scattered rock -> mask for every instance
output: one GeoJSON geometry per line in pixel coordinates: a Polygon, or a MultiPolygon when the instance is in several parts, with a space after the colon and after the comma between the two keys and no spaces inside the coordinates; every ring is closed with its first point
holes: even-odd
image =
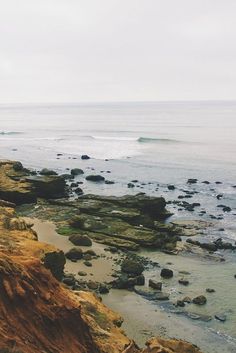
{"type": "Polygon", "coordinates": [[[109,293],[109,287],[108,286],[104,284],[100,284],[99,287],[99,293],[101,294],[105,294],[109,293]]]}
{"type": "Polygon", "coordinates": [[[75,169],[71,169],[71,175],[76,176],[84,174],[84,171],[82,169],[78,168],[73,168],[75,169]]]}
{"type": "Polygon", "coordinates": [[[161,274],[161,277],[165,278],[169,279],[167,278],[172,278],[173,276],[173,271],[169,269],[165,268],[164,267],[161,271],[160,276],[161,274]]]}
{"type": "Polygon", "coordinates": [[[63,283],[69,286],[74,286],[76,282],[75,277],[72,275],[67,275],[69,276],[65,276],[62,281],[63,283]]]}
{"type": "Polygon", "coordinates": [[[89,261],[85,261],[83,262],[85,266],[90,267],[92,267],[92,263],[89,261]]]}
{"type": "Polygon", "coordinates": [[[162,282],[154,281],[156,280],[149,279],[149,287],[150,287],[157,290],[161,291],[162,289],[162,282]]]}
{"type": "Polygon", "coordinates": [[[40,171],[40,175],[50,176],[53,175],[58,175],[56,174],[58,173],[53,170],[45,168],[44,168],[40,171]]]}
{"type": "Polygon", "coordinates": [[[177,300],[176,305],[176,306],[183,307],[185,306],[185,302],[182,300],[177,300]]]}
{"type": "Polygon", "coordinates": [[[175,186],[173,185],[169,185],[167,186],[168,190],[175,190],[175,186]]]}
{"type": "Polygon", "coordinates": [[[86,178],[87,181],[97,182],[101,182],[105,180],[105,178],[103,176],[99,175],[88,175],[86,178]]]}
{"type": "Polygon", "coordinates": [[[188,179],[187,183],[190,184],[195,184],[199,181],[197,180],[199,179],[192,178],[188,179]]]}
{"type": "Polygon", "coordinates": [[[83,253],[81,249],[79,248],[73,248],[69,250],[65,255],[66,258],[70,260],[79,260],[83,258],[83,253]]]}
{"type": "Polygon", "coordinates": [[[158,291],[151,288],[142,287],[142,288],[135,286],[134,289],[135,292],[140,295],[146,298],[147,299],[152,300],[156,300],[160,301],[169,300],[169,294],[158,291]]]}
{"type": "Polygon", "coordinates": [[[86,235],[74,234],[69,237],[69,239],[74,245],[79,246],[92,246],[92,240],[87,236],[86,235]]]}
{"type": "Polygon", "coordinates": [[[215,314],[215,318],[220,321],[223,322],[225,322],[227,318],[228,317],[224,314],[215,314]]]}
{"type": "Polygon", "coordinates": [[[202,305],[206,304],[207,300],[205,296],[201,295],[199,296],[198,296],[194,298],[193,298],[192,302],[197,305],[202,305]]]}
{"type": "Polygon", "coordinates": [[[214,293],[215,291],[215,289],[209,288],[208,289],[207,287],[206,292],[210,293],[214,293]]]}
{"type": "Polygon", "coordinates": [[[186,286],[189,285],[189,281],[185,279],[181,278],[183,279],[179,279],[178,282],[181,284],[186,286]]]}
{"type": "Polygon", "coordinates": [[[79,271],[78,274],[80,276],[87,276],[87,273],[84,271],[79,271]]]}
{"type": "Polygon", "coordinates": [[[81,158],[83,160],[87,160],[91,158],[87,155],[82,155],[81,158]]]}
{"type": "Polygon", "coordinates": [[[130,274],[139,275],[141,275],[144,270],[144,266],[142,264],[129,259],[125,259],[122,264],[121,267],[122,272],[130,274]]]}

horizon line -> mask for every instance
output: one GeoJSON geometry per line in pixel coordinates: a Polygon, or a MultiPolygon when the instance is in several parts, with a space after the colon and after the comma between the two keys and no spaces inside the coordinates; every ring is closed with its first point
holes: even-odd
{"type": "Polygon", "coordinates": [[[127,100],[128,101],[123,100],[117,101],[80,101],[74,102],[76,101],[51,102],[34,102],[30,102],[26,101],[22,102],[0,102],[0,107],[5,106],[20,106],[24,105],[33,106],[39,105],[44,106],[52,105],[51,106],[75,105],[73,106],[80,105],[103,105],[105,104],[109,105],[120,104],[144,104],[177,103],[231,103],[236,103],[236,99],[202,99],[188,100],[184,100],[180,99],[182,100],[148,100],[140,101],[142,100],[137,101],[127,100]]]}

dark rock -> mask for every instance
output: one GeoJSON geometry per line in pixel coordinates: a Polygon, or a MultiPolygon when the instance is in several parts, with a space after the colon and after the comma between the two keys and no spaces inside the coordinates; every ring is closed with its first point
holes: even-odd
{"type": "Polygon", "coordinates": [[[87,285],[89,289],[93,290],[97,290],[99,287],[99,283],[98,283],[94,281],[89,280],[91,281],[87,282],[87,285]]]}
{"type": "Polygon", "coordinates": [[[144,275],[140,275],[136,277],[136,284],[140,286],[146,285],[145,284],[145,279],[144,275]]]}
{"type": "Polygon", "coordinates": [[[95,251],[91,249],[87,250],[83,253],[85,254],[88,254],[94,257],[98,256],[97,255],[95,251]]]}
{"type": "Polygon", "coordinates": [[[199,296],[198,296],[194,298],[193,298],[192,302],[197,305],[202,305],[206,304],[207,300],[205,296],[201,295],[199,296]]]}
{"type": "Polygon", "coordinates": [[[81,249],[79,248],[73,248],[69,250],[65,255],[67,259],[74,260],[78,260],[83,258],[83,253],[81,249]]]}
{"type": "Polygon", "coordinates": [[[35,176],[27,177],[26,180],[33,185],[33,186],[38,197],[41,197],[47,199],[51,198],[64,197],[66,194],[66,187],[65,180],[63,177],[54,175],[49,175],[51,176],[35,176]]]}
{"type": "Polygon", "coordinates": [[[127,186],[129,188],[134,188],[136,186],[132,183],[128,183],[127,186]]]}
{"type": "Polygon", "coordinates": [[[210,293],[214,293],[215,291],[215,290],[211,288],[207,288],[206,291],[206,292],[210,293]]]}
{"type": "Polygon", "coordinates": [[[82,195],[83,194],[83,190],[79,187],[75,189],[74,192],[78,195],[82,195]]]}
{"type": "Polygon", "coordinates": [[[103,176],[99,175],[88,175],[86,178],[87,181],[97,182],[101,182],[105,180],[105,178],[103,176]]]}
{"type": "Polygon", "coordinates": [[[186,303],[191,303],[191,301],[192,301],[190,297],[186,296],[187,297],[184,297],[182,301],[186,303]]]}
{"type": "Polygon", "coordinates": [[[84,171],[82,169],[78,168],[73,168],[75,169],[71,169],[71,175],[75,176],[84,174],[84,171]]]}
{"type": "Polygon", "coordinates": [[[211,183],[208,181],[204,181],[201,183],[207,184],[207,185],[211,183]]]}
{"type": "Polygon", "coordinates": [[[178,283],[179,282],[181,284],[186,286],[189,285],[189,281],[185,279],[179,279],[178,283]]]}
{"type": "Polygon", "coordinates": [[[99,293],[101,294],[105,294],[109,293],[109,287],[108,286],[104,284],[100,284],[99,287],[99,293]]]}
{"type": "Polygon", "coordinates": [[[87,155],[82,155],[81,158],[83,160],[87,160],[91,158],[87,155]]]}
{"type": "Polygon", "coordinates": [[[80,276],[87,276],[87,273],[83,271],[79,271],[78,274],[80,276]]]}
{"type": "Polygon", "coordinates": [[[44,168],[40,171],[40,175],[49,176],[54,175],[58,175],[56,174],[58,173],[53,170],[45,168],[44,168]]]}
{"type": "Polygon", "coordinates": [[[111,185],[116,183],[115,182],[110,180],[105,180],[105,184],[111,185]]]}
{"type": "Polygon", "coordinates": [[[83,262],[85,266],[90,267],[92,267],[92,263],[89,261],[85,261],[83,262]]]}
{"type": "Polygon", "coordinates": [[[215,197],[219,200],[223,197],[223,194],[219,194],[215,197]]]}
{"type": "Polygon", "coordinates": [[[196,184],[198,180],[198,179],[191,178],[189,179],[188,179],[187,183],[190,184],[196,184]]]}
{"type": "Polygon", "coordinates": [[[89,254],[84,254],[83,257],[84,260],[88,261],[92,260],[92,256],[89,254]]]}
{"type": "Polygon", "coordinates": [[[165,268],[164,267],[161,271],[160,276],[161,274],[161,277],[165,278],[169,279],[167,278],[172,278],[173,276],[173,271],[169,269],[165,268]]]}
{"type": "Polygon", "coordinates": [[[69,276],[64,277],[62,281],[63,283],[69,286],[71,286],[75,285],[76,281],[74,276],[73,275],[69,275],[69,276]]]}
{"type": "Polygon", "coordinates": [[[224,206],[222,210],[224,211],[222,212],[230,212],[232,209],[230,207],[226,206],[225,207],[224,206]]]}
{"type": "Polygon", "coordinates": [[[182,300],[177,300],[176,305],[176,306],[183,307],[185,306],[185,302],[182,300]]]}
{"type": "Polygon", "coordinates": [[[173,185],[169,185],[167,186],[168,190],[175,190],[175,186],[173,185]]]}
{"type": "Polygon", "coordinates": [[[79,246],[92,246],[92,240],[87,236],[86,235],[74,234],[69,237],[69,239],[74,245],[79,246]]]}
{"type": "Polygon", "coordinates": [[[50,270],[53,275],[56,279],[61,280],[63,276],[65,263],[66,263],[65,255],[64,255],[63,251],[52,251],[54,252],[49,252],[45,254],[42,260],[44,264],[45,267],[50,270]]]}
{"type": "Polygon", "coordinates": [[[220,321],[223,322],[225,322],[227,318],[228,317],[224,314],[215,314],[215,318],[220,321]]]}
{"type": "Polygon", "coordinates": [[[158,291],[151,288],[142,287],[142,288],[135,286],[134,289],[135,292],[140,295],[146,298],[147,299],[152,300],[156,300],[160,301],[169,300],[169,294],[158,291]]]}
{"type": "Polygon", "coordinates": [[[141,275],[144,270],[144,266],[142,264],[135,261],[131,260],[127,258],[127,259],[124,260],[121,266],[121,268],[122,272],[130,274],[139,275],[141,275]]]}
{"type": "Polygon", "coordinates": [[[162,289],[162,282],[154,281],[156,280],[149,279],[149,287],[150,287],[157,290],[161,291],[162,289]]]}

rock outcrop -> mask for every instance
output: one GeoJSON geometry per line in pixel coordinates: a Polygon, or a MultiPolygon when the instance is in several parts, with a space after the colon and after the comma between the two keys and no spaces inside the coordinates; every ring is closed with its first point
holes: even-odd
{"type": "Polygon", "coordinates": [[[52,175],[52,171],[49,170],[49,174],[39,175],[30,175],[35,173],[30,172],[28,169],[24,168],[20,162],[9,161],[8,160],[4,161],[0,161],[0,199],[11,202],[18,205],[20,204],[33,203],[37,202],[37,197],[47,198],[64,197],[66,194],[66,186],[65,179],[61,176],[56,175],[52,175]]]}
{"type": "MultiPolygon", "coordinates": [[[[94,240],[109,246],[114,246],[118,248],[135,251],[140,247],[153,248],[171,251],[175,249],[177,242],[182,234],[182,228],[174,225],[164,223],[165,219],[170,216],[165,207],[166,206],[165,199],[161,197],[151,197],[144,194],[138,194],[136,195],[126,195],[122,197],[117,197],[113,196],[107,197],[96,195],[85,195],[74,201],[62,200],[50,200],[50,204],[45,204],[42,208],[48,210],[47,213],[51,215],[51,219],[62,225],[59,229],[59,233],[66,235],[85,235],[94,240]],[[61,216],[61,222],[59,219],[59,213],[61,216]]],[[[40,213],[39,208],[36,212],[40,213]]]]}

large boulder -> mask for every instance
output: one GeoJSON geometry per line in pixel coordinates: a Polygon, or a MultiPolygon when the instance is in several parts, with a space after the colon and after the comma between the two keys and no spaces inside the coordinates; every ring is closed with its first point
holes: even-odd
{"type": "Polygon", "coordinates": [[[84,171],[82,169],[78,168],[73,168],[75,169],[71,169],[71,175],[75,176],[84,174],[84,171]]]}
{"type": "Polygon", "coordinates": [[[79,260],[83,258],[83,253],[81,249],[79,248],[73,248],[69,250],[65,255],[66,258],[70,260],[75,260],[75,261],[79,260]]]}
{"type": "Polygon", "coordinates": [[[105,180],[105,178],[103,176],[99,175],[88,175],[86,178],[87,181],[97,182],[101,182],[105,180]]]}
{"type": "Polygon", "coordinates": [[[144,270],[144,266],[140,263],[138,262],[127,258],[127,259],[124,260],[121,266],[121,268],[122,272],[133,275],[141,275],[144,270]]]}
{"type": "Polygon", "coordinates": [[[65,263],[66,263],[65,255],[64,255],[63,251],[54,251],[45,254],[43,260],[44,266],[48,269],[49,269],[56,279],[61,280],[63,276],[65,263]]]}
{"type": "Polygon", "coordinates": [[[88,236],[84,235],[76,234],[74,234],[70,236],[69,239],[74,245],[79,246],[92,246],[92,242],[90,238],[88,236]]]}
{"type": "Polygon", "coordinates": [[[51,175],[49,176],[35,176],[27,177],[26,179],[34,188],[37,196],[39,197],[46,198],[46,199],[53,198],[64,197],[66,194],[66,186],[65,179],[61,176],[51,175]]]}
{"type": "Polygon", "coordinates": [[[168,279],[173,277],[173,271],[169,269],[165,268],[164,267],[161,271],[160,275],[162,276],[160,277],[166,278],[168,279]]]}
{"type": "Polygon", "coordinates": [[[56,174],[58,173],[53,170],[47,168],[43,168],[40,172],[40,175],[50,176],[53,175],[58,175],[56,174]]]}
{"type": "Polygon", "coordinates": [[[26,170],[25,170],[20,162],[4,161],[0,161],[0,199],[13,203],[17,205],[27,203],[35,203],[37,199],[36,194],[30,183],[25,180],[25,177],[30,173],[26,170]]]}

